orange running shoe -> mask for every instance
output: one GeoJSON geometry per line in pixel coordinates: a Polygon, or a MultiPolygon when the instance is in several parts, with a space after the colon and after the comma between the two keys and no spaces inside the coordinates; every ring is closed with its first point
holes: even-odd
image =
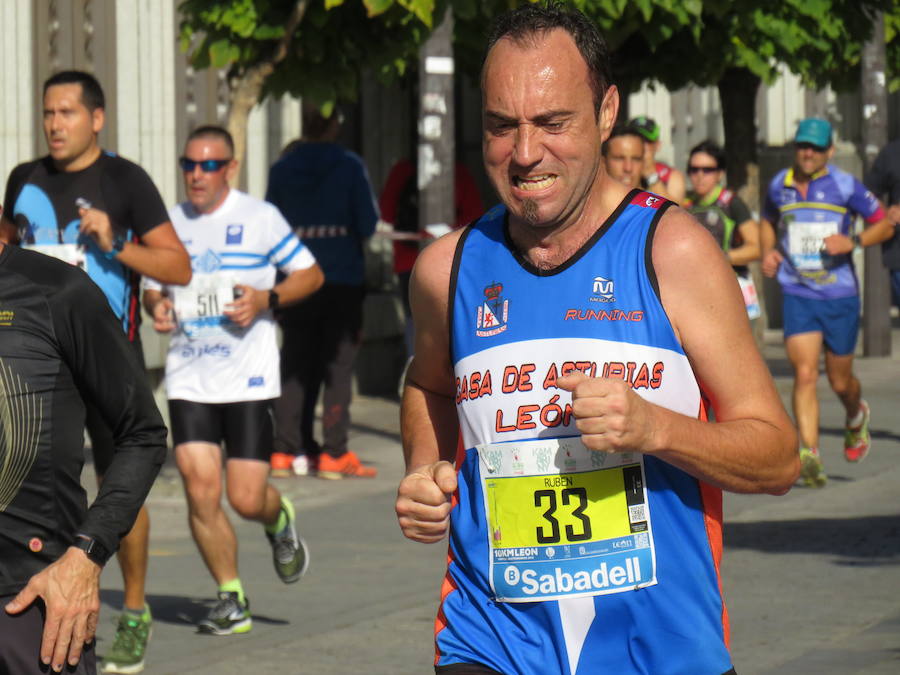
{"type": "Polygon", "coordinates": [[[294,459],[294,455],[287,453],[273,452],[270,459],[271,475],[274,477],[288,477],[292,475],[292,464],[294,459]]]}
{"type": "Polygon", "coordinates": [[[318,477],[330,480],[339,480],[347,477],[372,478],[377,475],[377,470],[369,466],[363,465],[355,453],[348,451],[339,457],[335,458],[324,452],[319,456],[318,477]]]}

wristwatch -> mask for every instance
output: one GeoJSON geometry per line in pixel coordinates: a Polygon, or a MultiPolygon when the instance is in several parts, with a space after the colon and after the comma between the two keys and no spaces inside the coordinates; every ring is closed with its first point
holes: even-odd
{"type": "Polygon", "coordinates": [[[269,290],[269,296],[268,305],[269,309],[274,310],[279,307],[279,296],[277,292],[274,288],[269,290]]]}
{"type": "Polygon", "coordinates": [[[860,234],[855,233],[850,236],[850,238],[855,250],[864,248],[862,244],[861,245],[860,234]]]}
{"type": "Polygon", "coordinates": [[[108,251],[104,252],[105,257],[110,260],[114,260],[123,249],[126,242],[126,238],[119,234],[114,234],[112,242],[112,248],[108,251]]]}
{"type": "Polygon", "coordinates": [[[94,538],[84,534],[76,534],[72,546],[80,549],[84,551],[88,558],[102,567],[106,564],[112,554],[106,547],[94,538]]]}

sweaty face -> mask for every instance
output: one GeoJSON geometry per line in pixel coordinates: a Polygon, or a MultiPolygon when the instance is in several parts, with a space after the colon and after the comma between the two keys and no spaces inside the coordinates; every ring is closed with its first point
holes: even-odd
{"type": "Polygon", "coordinates": [[[212,172],[205,172],[198,163],[191,171],[183,171],[186,195],[198,213],[210,213],[216,210],[225,199],[229,190],[229,182],[236,170],[237,162],[233,160],[228,147],[224,141],[216,137],[201,137],[189,141],[185,149],[184,157],[195,162],[206,160],[230,160],[229,163],[212,172]]]}
{"type": "Polygon", "coordinates": [[[825,167],[832,153],[832,148],[820,149],[808,144],[795,144],[795,169],[809,177],[810,177],[825,167]]]}
{"type": "Polygon", "coordinates": [[[504,38],[493,46],[485,63],[483,77],[483,152],[486,171],[500,199],[509,209],[511,221],[538,227],[551,227],[567,223],[581,211],[598,174],[600,159],[600,146],[610,124],[603,113],[597,121],[587,66],[570,36],[563,30],[557,29],[523,43],[504,38]]]}
{"type": "Polygon", "coordinates": [[[77,83],[54,85],[48,88],[44,96],[43,105],[43,127],[50,156],[59,167],[65,170],[78,170],[85,167],[92,162],[98,152],[97,135],[102,128],[104,119],[103,110],[99,108],[92,112],[82,103],[82,85],[77,83]]]}
{"type": "Polygon", "coordinates": [[[718,169],[718,164],[715,158],[704,152],[697,152],[690,156],[688,167],[688,173],[692,186],[693,191],[700,197],[705,197],[718,185],[724,173],[718,169]]]}
{"type": "Polygon", "coordinates": [[[638,187],[640,183],[644,151],[644,144],[639,137],[631,135],[621,135],[608,141],[605,159],[606,169],[610,176],[630,188],[638,187]]]}

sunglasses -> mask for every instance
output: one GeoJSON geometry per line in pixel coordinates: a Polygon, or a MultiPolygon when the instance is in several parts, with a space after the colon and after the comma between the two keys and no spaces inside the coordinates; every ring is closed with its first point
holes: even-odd
{"type": "Polygon", "coordinates": [[[199,164],[202,172],[206,173],[210,173],[218,171],[231,162],[231,159],[220,159],[192,160],[182,156],[179,160],[179,164],[183,172],[192,173],[199,164]]]}
{"type": "Polygon", "coordinates": [[[719,171],[719,167],[697,166],[688,166],[688,173],[691,174],[701,173],[706,174],[711,174],[719,171]]]}
{"type": "Polygon", "coordinates": [[[820,146],[807,142],[795,142],[795,148],[799,150],[812,150],[819,153],[825,153],[829,148],[820,146]]]}

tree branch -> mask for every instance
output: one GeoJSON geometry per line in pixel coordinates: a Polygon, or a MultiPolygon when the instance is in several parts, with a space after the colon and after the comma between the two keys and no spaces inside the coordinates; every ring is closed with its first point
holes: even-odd
{"type": "Polygon", "coordinates": [[[231,83],[231,98],[227,126],[234,139],[235,145],[235,159],[242,161],[245,153],[247,120],[252,109],[257,103],[266,79],[274,72],[276,66],[286,58],[295,33],[301,22],[311,0],[297,0],[285,24],[285,32],[276,44],[271,57],[249,68],[231,83]]]}

